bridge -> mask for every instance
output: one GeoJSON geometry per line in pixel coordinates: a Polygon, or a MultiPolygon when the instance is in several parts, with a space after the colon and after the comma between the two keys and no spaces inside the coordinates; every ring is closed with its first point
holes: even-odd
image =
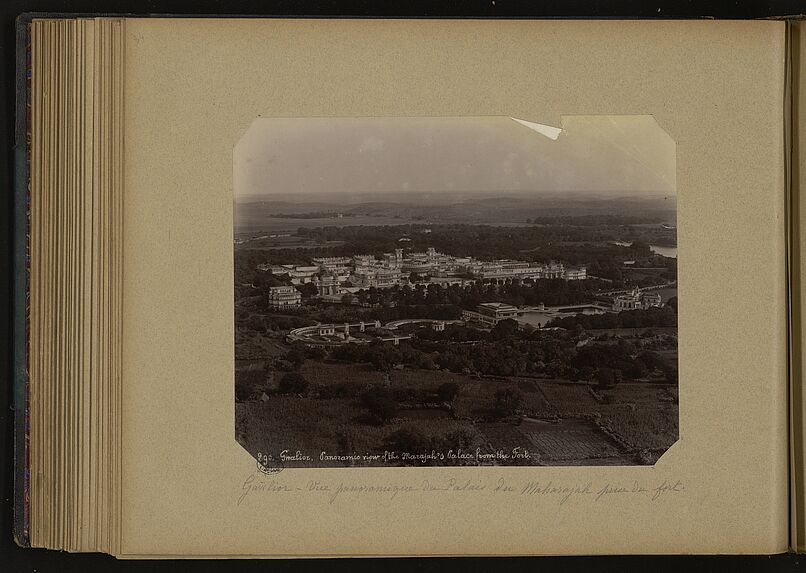
{"type": "MultiPolygon", "coordinates": [[[[286,337],[287,342],[298,341],[312,347],[329,347],[347,344],[367,344],[373,339],[398,345],[400,341],[412,338],[410,334],[372,333],[367,337],[350,337],[351,330],[364,333],[367,328],[382,329],[381,322],[377,320],[369,322],[364,322],[336,324],[320,324],[293,329],[286,337]]],[[[462,320],[414,319],[402,319],[389,322],[383,328],[389,330],[395,330],[406,324],[432,324],[436,330],[443,330],[446,324],[462,324],[462,320]]]]}
{"type": "Polygon", "coordinates": [[[410,335],[402,335],[404,336],[387,337],[379,338],[383,342],[391,342],[395,346],[399,345],[400,340],[407,340],[413,337],[410,335]]]}
{"type": "Polygon", "coordinates": [[[312,326],[297,328],[290,331],[286,338],[290,341],[314,342],[311,337],[314,336],[333,336],[340,332],[346,341],[349,337],[350,329],[356,329],[360,332],[365,332],[366,327],[377,328],[382,327],[378,320],[370,322],[364,322],[336,324],[319,324],[312,326]]]}
{"type": "Polygon", "coordinates": [[[451,320],[429,319],[402,319],[398,320],[392,321],[384,325],[384,328],[391,330],[396,330],[398,327],[410,324],[462,324],[463,320],[451,320]]]}

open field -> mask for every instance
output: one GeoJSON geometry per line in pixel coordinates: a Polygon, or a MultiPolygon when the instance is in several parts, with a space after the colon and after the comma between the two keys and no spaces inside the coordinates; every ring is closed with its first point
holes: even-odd
{"type": "Polygon", "coordinates": [[[587,420],[567,419],[552,423],[539,420],[527,419],[521,425],[519,429],[528,438],[539,454],[542,461],[554,465],[577,465],[584,460],[585,465],[627,465],[631,463],[630,456],[620,448],[619,444],[605,434],[593,423],[587,420]]]}
{"type": "Polygon", "coordinates": [[[385,465],[389,462],[355,460],[341,461],[319,461],[320,454],[380,453],[395,447],[395,432],[415,426],[418,433],[431,437],[429,444],[454,449],[473,447],[488,453],[524,448],[533,454],[526,463],[538,465],[602,465],[651,463],[677,439],[678,408],[676,387],[650,383],[623,383],[607,390],[597,390],[584,383],[517,377],[479,377],[434,370],[393,370],[387,373],[375,370],[369,365],[307,360],[298,371],[311,383],[307,396],[277,394],[270,386],[262,397],[236,403],[237,440],[252,454],[300,451],[312,457],[312,462],[296,464],[311,467],[335,465],[385,465]],[[358,396],[370,387],[388,387],[398,403],[395,415],[383,424],[369,420],[358,396]],[[496,392],[508,388],[518,392],[518,416],[495,416],[496,392]],[[450,403],[439,400],[437,390],[444,383],[455,383],[459,391],[450,403]]]}
{"type": "Polygon", "coordinates": [[[325,386],[343,383],[362,385],[383,384],[387,382],[387,376],[383,373],[373,369],[370,365],[317,362],[308,360],[300,369],[300,373],[314,386],[325,386]]]}
{"type": "Polygon", "coordinates": [[[658,334],[677,335],[677,327],[654,326],[654,327],[622,328],[596,329],[590,329],[590,334],[598,337],[604,335],[617,336],[625,338],[644,338],[651,334],[658,334]]]}
{"type": "Polygon", "coordinates": [[[424,434],[435,437],[445,436],[462,429],[477,439],[478,446],[482,446],[483,442],[471,424],[444,417],[426,419],[418,415],[414,418],[406,418],[404,412],[397,418],[382,426],[362,423],[364,412],[355,400],[347,398],[320,400],[288,396],[274,396],[269,400],[236,404],[236,440],[255,457],[259,452],[272,454],[276,458],[284,449],[293,452],[300,451],[312,457],[313,463],[295,464],[304,467],[316,467],[364,465],[384,465],[359,461],[320,461],[320,453],[339,454],[383,453],[390,435],[416,420],[418,429],[424,434]]]}

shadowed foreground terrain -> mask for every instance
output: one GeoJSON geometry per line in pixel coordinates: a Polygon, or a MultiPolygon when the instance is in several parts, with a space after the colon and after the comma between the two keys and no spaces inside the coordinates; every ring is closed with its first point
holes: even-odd
{"type": "Polygon", "coordinates": [[[482,377],[423,370],[405,370],[383,373],[361,364],[345,364],[308,360],[299,370],[313,388],[306,396],[273,393],[280,376],[274,376],[250,399],[236,403],[237,440],[253,455],[269,453],[276,457],[285,449],[291,455],[298,451],[311,457],[311,462],[286,461],[286,466],[445,465],[622,465],[651,464],[676,441],[678,430],[677,386],[659,383],[623,383],[610,389],[598,390],[587,384],[520,377],[482,377]],[[321,458],[322,452],[338,455],[376,453],[405,450],[412,454],[453,451],[473,454],[470,458],[441,459],[379,460],[321,458]],[[387,388],[394,410],[383,423],[371,417],[361,397],[366,388],[387,388]],[[510,391],[517,401],[517,414],[503,415],[496,411],[496,402],[501,400],[502,391],[510,391]],[[456,384],[456,395],[450,400],[440,401],[439,388],[446,384],[456,384]],[[496,459],[495,452],[510,454],[516,449],[528,452],[529,458],[496,459]]]}

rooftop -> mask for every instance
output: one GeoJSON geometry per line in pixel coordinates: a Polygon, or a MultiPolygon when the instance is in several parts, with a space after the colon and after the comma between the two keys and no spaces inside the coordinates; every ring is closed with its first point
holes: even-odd
{"type": "Polygon", "coordinates": [[[493,309],[500,309],[504,308],[509,309],[516,309],[516,307],[505,303],[497,302],[488,302],[486,303],[481,303],[477,306],[493,309]]]}

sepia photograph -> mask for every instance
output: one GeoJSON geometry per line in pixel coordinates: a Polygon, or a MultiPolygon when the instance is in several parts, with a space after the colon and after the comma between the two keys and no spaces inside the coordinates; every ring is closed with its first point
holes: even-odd
{"type": "Polygon", "coordinates": [[[234,214],[235,438],[266,472],[295,467],[473,466],[652,466],[678,439],[676,144],[651,115],[566,115],[558,121],[502,116],[456,117],[255,118],[235,147],[233,159],[234,214]]]}

